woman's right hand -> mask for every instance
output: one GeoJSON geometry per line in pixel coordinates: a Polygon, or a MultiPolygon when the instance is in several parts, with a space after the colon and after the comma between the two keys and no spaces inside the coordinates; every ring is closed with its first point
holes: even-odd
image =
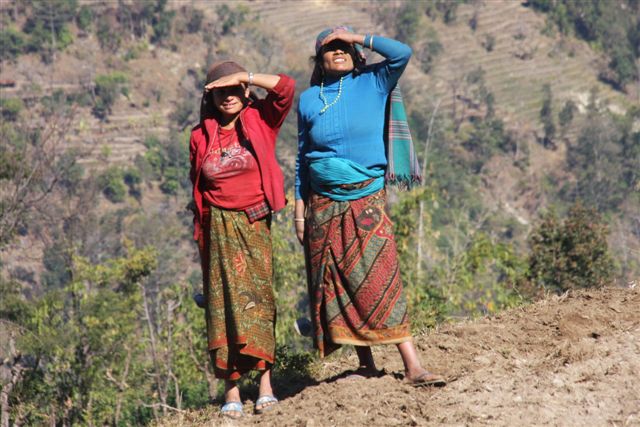
{"type": "Polygon", "coordinates": [[[301,245],[304,241],[305,223],[304,221],[305,217],[305,205],[303,200],[299,199],[295,200],[294,215],[294,223],[295,227],[296,235],[301,245]]]}
{"type": "Polygon", "coordinates": [[[232,74],[224,76],[220,78],[205,85],[205,90],[208,91],[213,90],[219,88],[237,86],[241,84],[248,84],[248,72],[237,72],[232,74]]]}
{"type": "Polygon", "coordinates": [[[363,45],[365,36],[360,34],[355,34],[348,31],[342,29],[338,29],[327,36],[325,38],[322,42],[322,46],[326,45],[330,43],[335,40],[339,40],[345,42],[349,44],[358,44],[363,45]]]}
{"type": "Polygon", "coordinates": [[[305,223],[303,222],[296,221],[295,224],[296,237],[297,237],[300,244],[302,245],[304,241],[304,239],[305,223]]]}

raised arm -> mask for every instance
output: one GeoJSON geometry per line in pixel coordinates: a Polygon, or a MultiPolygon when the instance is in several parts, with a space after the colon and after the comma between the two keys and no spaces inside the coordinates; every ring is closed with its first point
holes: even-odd
{"type": "Polygon", "coordinates": [[[407,45],[394,39],[387,38],[380,36],[366,35],[363,42],[365,47],[369,48],[384,57],[386,60],[376,65],[376,73],[378,85],[380,90],[387,92],[391,91],[398,81],[405,69],[412,55],[412,49],[407,45]]]}
{"type": "Polygon", "coordinates": [[[263,88],[269,92],[268,96],[261,102],[260,107],[261,115],[265,121],[272,129],[276,130],[280,128],[288,113],[292,105],[294,97],[295,81],[289,76],[282,74],[277,75],[245,72],[239,72],[221,78],[210,83],[205,86],[208,91],[220,87],[236,86],[241,84],[246,87],[252,85],[263,88]]]}
{"type": "Polygon", "coordinates": [[[359,44],[374,51],[384,57],[385,61],[375,65],[375,69],[379,91],[389,92],[396,84],[402,74],[408,63],[412,54],[412,49],[407,45],[396,40],[380,36],[356,34],[342,30],[338,30],[328,35],[321,44],[325,45],[335,40],[340,40],[352,44],[359,44]]]}

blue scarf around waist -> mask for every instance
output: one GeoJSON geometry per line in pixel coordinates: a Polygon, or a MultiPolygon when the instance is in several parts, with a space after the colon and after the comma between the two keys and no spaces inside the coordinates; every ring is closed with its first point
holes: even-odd
{"type": "Polygon", "coordinates": [[[375,193],[384,187],[384,178],[385,170],[382,168],[367,168],[357,163],[347,159],[333,157],[314,160],[309,164],[309,169],[310,183],[313,190],[317,193],[337,201],[346,201],[355,200],[375,193]],[[371,183],[361,188],[345,188],[340,186],[347,184],[356,184],[372,179],[371,183]]]}

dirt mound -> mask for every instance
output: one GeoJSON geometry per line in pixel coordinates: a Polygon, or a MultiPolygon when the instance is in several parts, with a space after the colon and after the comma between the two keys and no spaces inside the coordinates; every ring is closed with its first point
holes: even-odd
{"type": "Polygon", "coordinates": [[[356,366],[356,356],[349,354],[320,362],[318,382],[288,396],[281,396],[281,403],[272,412],[260,416],[252,415],[253,403],[247,399],[245,406],[247,416],[240,421],[229,421],[218,416],[218,406],[174,416],[163,425],[255,425],[301,426],[428,425],[450,424],[463,425],[640,425],[640,291],[637,287],[578,292],[549,298],[529,306],[475,321],[447,325],[415,338],[423,361],[431,370],[447,375],[450,382],[445,388],[414,389],[401,381],[402,364],[394,346],[375,347],[374,354],[379,367],[384,367],[388,375],[371,379],[335,379],[339,373],[356,366]]]}

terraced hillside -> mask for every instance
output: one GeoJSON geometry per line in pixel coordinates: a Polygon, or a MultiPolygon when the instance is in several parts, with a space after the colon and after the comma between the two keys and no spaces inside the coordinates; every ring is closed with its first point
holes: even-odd
{"type": "Polygon", "coordinates": [[[573,100],[577,105],[584,105],[588,100],[590,90],[596,86],[600,98],[611,102],[613,108],[624,109],[629,102],[622,95],[597,80],[597,57],[585,43],[574,40],[563,40],[541,34],[545,24],[545,17],[524,6],[518,1],[488,1],[481,8],[463,4],[459,9],[456,22],[451,25],[445,25],[440,22],[434,23],[444,50],[434,67],[433,78],[440,89],[450,76],[480,66],[486,73],[487,86],[495,93],[496,103],[509,121],[518,120],[531,123],[536,123],[541,104],[542,86],[547,83],[551,85],[552,91],[557,101],[573,100]],[[481,45],[486,35],[496,40],[492,51],[488,51],[481,45]],[[475,13],[478,25],[474,33],[468,23],[475,13]]]}
{"type": "MultiPolygon", "coordinates": [[[[541,35],[545,18],[518,2],[494,0],[477,5],[463,5],[459,7],[456,21],[448,25],[438,20],[432,22],[443,48],[429,75],[423,73],[415,62],[411,64],[404,78],[405,86],[419,105],[420,101],[442,98],[444,107],[452,105],[451,83],[477,67],[482,67],[489,90],[494,93],[499,112],[512,125],[531,130],[537,127],[543,84],[550,83],[557,103],[570,99],[580,105],[587,101],[591,88],[597,87],[601,98],[609,101],[614,108],[625,109],[629,102],[624,96],[598,81],[596,67],[597,56],[585,44],[574,40],[562,42],[557,38],[541,35]],[[488,35],[495,39],[493,50],[489,52],[481,44],[488,35]],[[476,31],[472,31],[468,23],[475,14],[477,21],[476,31]]],[[[93,35],[76,35],[75,43],[48,66],[41,64],[38,57],[24,57],[16,64],[4,64],[0,74],[0,78],[16,81],[15,87],[2,89],[3,96],[19,96],[26,99],[59,91],[74,93],[92,90],[95,77],[113,68],[125,70],[129,77],[129,96],[119,98],[106,122],[95,119],[89,109],[78,111],[74,135],[69,140],[69,145],[81,148],[86,155],[84,163],[100,166],[106,163],[127,164],[145,150],[143,141],[147,135],[167,136],[169,129],[169,114],[184,94],[186,69],[205,66],[207,48],[199,34],[182,37],[177,51],[151,46],[137,58],[125,61],[121,58],[106,58],[93,35]]],[[[376,2],[354,1],[341,2],[326,0],[285,1],[233,1],[234,6],[244,5],[262,33],[271,39],[271,46],[286,53],[282,60],[267,64],[270,68],[308,70],[307,60],[315,35],[326,26],[347,23],[359,30],[393,35],[395,28],[385,29],[375,22],[376,10],[384,6],[376,2]]],[[[235,49],[240,57],[252,52],[242,46],[252,41],[232,39],[223,42],[222,51],[231,54],[235,49]]],[[[203,11],[207,20],[216,22],[215,6],[207,2],[191,2],[192,6],[203,11]]],[[[168,4],[176,10],[185,4],[177,0],[168,4]]],[[[299,90],[306,88],[306,81],[299,81],[299,90]]]]}
{"type": "Polygon", "coordinates": [[[162,137],[168,135],[170,129],[169,114],[180,99],[181,87],[188,68],[202,66],[197,61],[198,56],[205,57],[200,35],[187,35],[183,41],[189,48],[183,53],[172,52],[151,45],[137,58],[125,60],[120,56],[103,52],[94,34],[82,35],[76,34],[74,43],[63,52],[58,53],[55,61],[48,65],[42,64],[38,55],[23,55],[18,62],[4,64],[0,72],[0,79],[12,81],[14,86],[2,88],[2,97],[19,97],[28,102],[58,92],[75,96],[92,93],[95,87],[95,76],[107,74],[116,69],[126,75],[127,96],[119,95],[112,108],[112,112],[103,120],[96,118],[89,107],[74,107],[74,128],[65,141],[68,148],[78,149],[82,155],[80,163],[92,167],[103,168],[110,164],[126,165],[132,163],[136,155],[143,153],[146,149],[143,142],[146,137],[152,135],[162,137]]]}
{"type": "MultiPolygon", "coordinates": [[[[543,84],[550,83],[557,102],[571,99],[579,105],[586,104],[591,89],[596,87],[600,98],[613,104],[613,108],[624,109],[630,101],[597,79],[596,63],[598,58],[586,44],[575,40],[565,41],[541,34],[545,24],[545,18],[517,0],[496,0],[483,3],[479,6],[460,5],[455,22],[447,25],[438,20],[433,22],[443,49],[434,64],[433,71],[428,75],[421,72],[415,62],[411,64],[404,78],[419,95],[433,97],[444,96],[444,107],[450,103],[449,82],[455,78],[460,78],[476,67],[483,67],[488,88],[495,94],[496,103],[508,121],[528,122],[535,127],[541,103],[543,84]],[[481,45],[487,34],[495,39],[491,53],[481,45]],[[476,31],[472,30],[468,23],[475,13],[477,21],[476,31]]],[[[345,2],[326,1],[247,2],[261,20],[282,37],[282,42],[304,53],[309,53],[316,34],[326,27],[343,23],[351,25],[357,30],[392,35],[395,28],[385,29],[375,22],[373,9],[380,8],[380,4],[359,1],[345,2]]]]}

